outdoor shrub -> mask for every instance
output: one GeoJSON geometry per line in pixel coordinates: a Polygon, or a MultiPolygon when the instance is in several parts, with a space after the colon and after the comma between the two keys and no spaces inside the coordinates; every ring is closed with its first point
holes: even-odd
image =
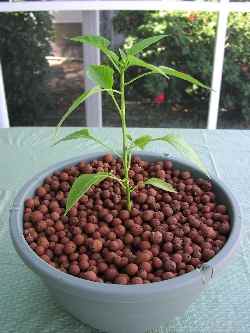
{"type": "MultiPolygon", "coordinates": [[[[152,12],[148,11],[132,12],[120,11],[113,20],[115,31],[126,36],[126,43],[128,47],[138,39],[145,38],[155,34],[167,34],[166,38],[160,41],[159,47],[143,53],[141,58],[152,63],[168,65],[189,73],[205,82],[210,82],[211,79],[217,19],[217,13],[173,12],[152,12]]],[[[250,118],[249,104],[250,100],[250,66],[249,62],[250,56],[250,13],[235,13],[230,15],[227,36],[221,100],[221,109],[241,113],[249,122],[250,118]]],[[[208,109],[209,92],[195,86],[191,86],[180,80],[171,80],[167,82],[157,77],[150,76],[137,84],[129,91],[131,99],[141,100],[146,96],[157,104],[166,103],[167,109],[191,109],[196,112],[201,112],[208,109]]],[[[136,72],[130,72],[131,78],[136,72]]]]}
{"type": "Polygon", "coordinates": [[[2,63],[8,108],[11,125],[15,125],[18,121],[18,125],[32,125],[35,113],[38,112],[48,112],[51,106],[50,93],[47,84],[47,80],[49,68],[48,63],[45,57],[49,55],[50,51],[50,46],[49,41],[52,36],[52,22],[49,13],[38,12],[32,13],[0,13],[0,58],[2,63]]]}

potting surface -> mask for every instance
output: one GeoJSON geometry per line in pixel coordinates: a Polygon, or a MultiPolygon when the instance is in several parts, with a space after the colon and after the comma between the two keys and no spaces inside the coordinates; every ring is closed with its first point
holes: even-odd
{"type": "MultiPolygon", "coordinates": [[[[79,322],[58,307],[52,300],[47,290],[37,276],[26,267],[16,253],[10,239],[8,227],[9,208],[17,192],[26,181],[38,172],[52,164],[62,160],[92,152],[103,151],[98,145],[90,142],[80,141],[64,143],[52,148],[52,128],[12,128],[0,130],[0,282],[0,332],[9,333],[35,332],[40,333],[52,332],[71,333],[81,332],[88,333],[97,331],[79,322]]],[[[236,130],[218,130],[214,131],[189,129],[191,130],[171,130],[171,133],[179,133],[196,148],[211,173],[219,177],[229,186],[239,202],[241,209],[243,221],[243,228],[240,249],[235,258],[216,279],[210,282],[207,288],[201,295],[188,309],[184,315],[151,332],[172,333],[193,333],[228,332],[241,333],[250,332],[250,262],[249,258],[250,250],[250,174],[249,170],[250,162],[250,131],[236,130]]],[[[102,139],[114,146],[119,147],[120,141],[120,130],[116,128],[92,129],[102,139]]],[[[155,152],[177,154],[165,144],[157,142],[149,145],[146,150],[155,152]]],[[[130,132],[136,136],[147,133],[157,137],[167,132],[163,129],[134,129],[130,132]]],[[[62,128],[61,135],[70,133],[77,128],[62,128]]]]}

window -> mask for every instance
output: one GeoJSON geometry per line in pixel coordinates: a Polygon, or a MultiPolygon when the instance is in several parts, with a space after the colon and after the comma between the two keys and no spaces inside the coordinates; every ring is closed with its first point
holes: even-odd
{"type": "MultiPolygon", "coordinates": [[[[213,91],[209,96],[204,92],[204,96],[193,87],[184,86],[177,90],[164,85],[159,81],[143,82],[143,91],[135,87],[135,92],[129,92],[128,117],[128,125],[133,126],[139,126],[198,127],[216,128],[218,118],[218,127],[229,128],[246,128],[250,126],[247,117],[249,105],[249,100],[247,84],[249,64],[249,42],[241,46],[240,52],[246,53],[246,57],[235,72],[238,76],[237,80],[229,79],[230,62],[237,57],[231,55],[237,51],[238,46],[234,47],[239,41],[232,32],[231,17],[238,14],[244,17],[250,14],[250,2],[230,2],[226,0],[220,2],[214,1],[210,2],[182,1],[171,2],[159,1],[144,1],[143,6],[145,10],[158,8],[167,10],[169,14],[181,10],[179,17],[184,17],[192,22],[191,26],[192,30],[204,16],[213,17],[212,24],[209,20],[209,32],[204,32],[208,26],[201,28],[201,39],[205,39],[204,50],[206,47],[207,57],[206,62],[200,61],[192,66],[191,62],[183,69],[193,75],[198,65],[204,69],[201,78],[209,82],[211,78],[213,91]],[[241,104],[234,105],[234,116],[228,123],[228,119],[233,112],[230,106],[230,89],[240,95],[241,104]],[[225,64],[223,68],[224,42],[226,46],[225,53],[225,64]],[[184,93],[185,97],[178,95],[181,89],[184,93]],[[145,112],[142,118],[140,110],[145,112]],[[218,24],[216,17],[219,13],[218,24]],[[177,97],[173,92],[178,91],[177,97]],[[237,83],[237,87],[232,86],[237,83]],[[197,100],[201,103],[200,107],[197,100]],[[215,47],[215,56],[213,57],[215,47]]],[[[54,22],[56,37],[52,45],[54,50],[47,57],[52,75],[49,82],[51,91],[53,86],[60,91],[60,84],[56,84],[56,75],[60,75],[60,66],[63,67],[63,72],[67,79],[65,84],[71,87],[74,80],[75,84],[74,92],[69,92],[69,96],[65,96],[65,92],[61,93],[63,100],[60,104],[60,92],[58,101],[60,109],[67,106],[70,100],[78,91],[92,84],[84,79],[82,61],[85,67],[89,62],[98,62],[100,57],[98,52],[85,48],[83,52],[75,46],[68,44],[60,37],[64,33],[69,35],[81,30],[82,22],[85,33],[103,33],[103,27],[107,25],[108,16],[112,17],[116,12],[103,11],[99,13],[93,10],[98,10],[110,8],[110,1],[96,1],[32,2],[0,3],[0,12],[13,11],[25,11],[47,10],[57,15],[58,22],[54,22]],[[69,15],[78,16],[78,22],[67,18],[66,22],[62,22],[62,17],[69,15]],[[59,64],[61,60],[59,58],[67,58],[64,63],[59,64]],[[89,9],[82,14],[80,10],[89,9]],[[59,13],[59,9],[65,11],[59,13]]],[[[110,102],[104,96],[102,104],[99,96],[95,96],[85,106],[86,112],[86,125],[91,126],[117,126],[117,119],[109,112],[110,102]],[[103,116],[101,106],[103,105],[103,116]]],[[[117,1],[112,3],[113,9],[134,9],[128,14],[128,19],[137,16],[135,10],[141,7],[141,1],[117,1]]],[[[118,45],[124,34],[112,27],[109,20],[109,32],[104,32],[111,37],[114,45],[118,45]]],[[[0,126],[7,126],[4,93],[0,94],[0,126]]],[[[69,125],[80,125],[78,119],[74,120],[69,125]]],[[[0,88],[3,92],[2,76],[0,70],[0,88]]],[[[177,61],[181,64],[182,59],[187,59],[186,55],[177,61]]],[[[180,40],[186,39],[184,35],[179,35],[180,40]]],[[[55,125],[54,113],[51,125],[55,125]]],[[[81,117],[82,124],[85,124],[85,119],[81,117]]],[[[151,12],[147,11],[143,13],[147,15],[151,12]]],[[[59,111],[57,104],[55,112],[59,111]]],[[[43,123],[47,125],[47,120],[43,123]]]]}

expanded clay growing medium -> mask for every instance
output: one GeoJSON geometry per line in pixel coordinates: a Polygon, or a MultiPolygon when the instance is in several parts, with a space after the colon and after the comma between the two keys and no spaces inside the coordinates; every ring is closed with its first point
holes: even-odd
{"type": "Polygon", "coordinates": [[[131,184],[136,188],[132,195],[132,208],[130,212],[126,208],[126,199],[120,184],[112,179],[103,180],[98,186],[92,187],[69,212],[67,216],[64,216],[67,195],[75,179],[81,174],[108,171],[117,176],[122,177],[122,164],[121,160],[113,158],[111,154],[105,154],[102,159],[87,163],[81,162],[45,178],[43,185],[36,189],[35,196],[26,199],[23,218],[24,222],[24,236],[30,247],[45,261],[50,265],[64,272],[90,281],[123,284],[142,284],[163,281],[190,272],[209,260],[224,246],[231,229],[230,220],[226,206],[216,200],[212,183],[206,179],[194,179],[190,171],[181,171],[174,168],[172,162],[168,160],[156,162],[145,161],[134,155],[129,173],[131,184]],[[178,193],[166,192],[152,186],[142,184],[149,177],[158,177],[172,184],[178,193]]]}

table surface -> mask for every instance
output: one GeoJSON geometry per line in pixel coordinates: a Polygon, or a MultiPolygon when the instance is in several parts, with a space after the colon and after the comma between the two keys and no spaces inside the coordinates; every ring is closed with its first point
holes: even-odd
{"type": "MultiPolygon", "coordinates": [[[[58,307],[50,297],[48,292],[38,277],[26,267],[16,253],[11,242],[8,229],[8,220],[9,208],[14,197],[20,187],[31,177],[51,164],[71,157],[102,150],[97,144],[84,141],[79,141],[63,143],[55,147],[51,147],[52,137],[52,128],[12,128],[0,130],[0,332],[8,333],[12,332],[25,333],[33,332],[40,333],[92,333],[96,331],[77,321],[58,307]]],[[[163,327],[152,331],[164,333],[212,333],[228,332],[241,333],[250,332],[250,262],[249,258],[250,242],[250,207],[249,203],[250,193],[250,131],[226,130],[209,131],[205,130],[172,130],[167,132],[182,134],[189,143],[193,144],[207,166],[211,174],[216,175],[229,185],[240,204],[243,220],[243,228],[240,249],[232,262],[219,277],[209,283],[208,287],[195,302],[189,308],[183,316],[170,322],[163,327]]],[[[120,143],[120,129],[114,128],[92,129],[100,138],[117,147],[120,143]]],[[[146,133],[157,136],[166,133],[166,129],[131,129],[131,133],[137,136],[146,133]]],[[[166,144],[157,142],[148,146],[147,151],[174,153],[166,144]]],[[[61,134],[72,132],[75,128],[62,128],[61,134]]]]}

